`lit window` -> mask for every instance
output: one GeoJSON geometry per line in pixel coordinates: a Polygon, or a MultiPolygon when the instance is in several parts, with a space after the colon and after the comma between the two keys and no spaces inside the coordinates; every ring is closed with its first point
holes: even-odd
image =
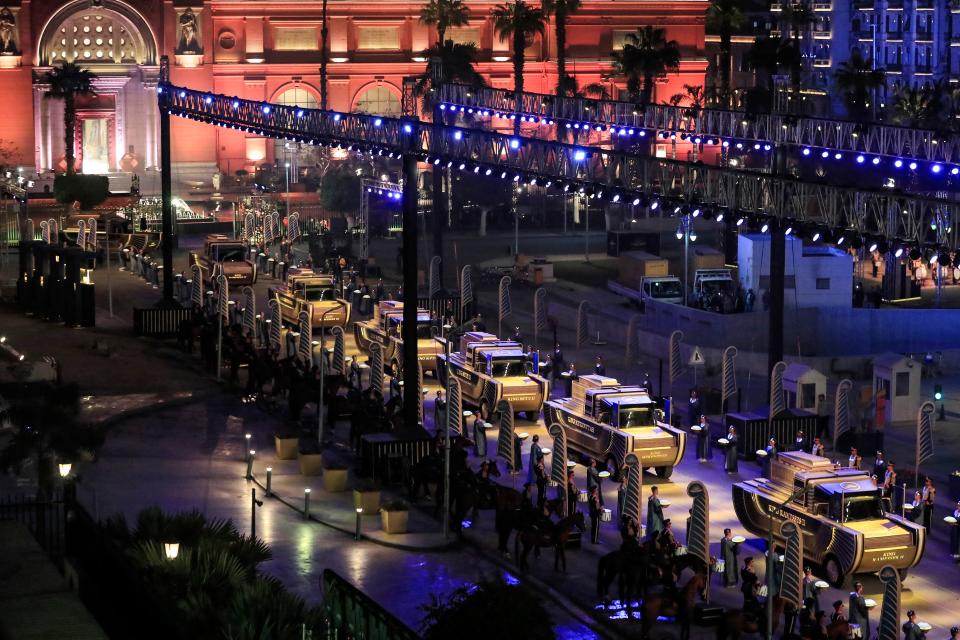
{"type": "Polygon", "coordinates": [[[400,100],[386,87],[378,86],[367,90],[357,98],[355,105],[355,111],[363,113],[368,113],[389,116],[399,116],[402,110],[400,100]]]}

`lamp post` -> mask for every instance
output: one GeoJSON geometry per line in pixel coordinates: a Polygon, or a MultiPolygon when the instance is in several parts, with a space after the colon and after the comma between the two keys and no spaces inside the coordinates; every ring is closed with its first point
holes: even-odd
{"type": "Polygon", "coordinates": [[[252,480],[252,469],[255,457],[255,450],[250,449],[247,460],[246,476],[244,477],[248,480],[252,480]]]}
{"type": "Polygon", "coordinates": [[[256,539],[256,511],[257,507],[261,507],[264,503],[256,498],[256,488],[251,488],[251,539],[256,539]]]}
{"type": "Polygon", "coordinates": [[[680,219],[676,233],[677,240],[683,239],[684,243],[684,280],[683,303],[685,307],[688,302],[688,293],[689,283],[688,279],[689,271],[689,244],[696,241],[697,237],[696,233],[693,227],[693,215],[690,213],[686,213],[680,219]]]}
{"type": "Polygon", "coordinates": [[[167,560],[172,561],[177,559],[179,552],[180,543],[176,542],[167,542],[163,544],[165,556],[167,560]]]}
{"type": "Polygon", "coordinates": [[[355,540],[358,541],[360,540],[361,530],[361,520],[363,511],[362,507],[357,507],[356,510],[355,540]]]}
{"type": "Polygon", "coordinates": [[[311,488],[304,488],[304,519],[309,521],[310,515],[310,500],[311,488]]]}
{"type": "MultiPolygon", "coordinates": [[[[290,198],[289,186],[290,178],[290,170],[291,164],[289,160],[284,162],[285,170],[285,202],[286,216],[289,221],[290,210],[289,212],[290,198]]],[[[285,148],[290,148],[285,145],[285,148]]]]}
{"type": "Polygon", "coordinates": [[[324,409],[324,388],[326,356],[324,342],[324,329],[325,319],[328,313],[343,308],[343,304],[341,303],[336,306],[326,310],[321,316],[320,341],[320,384],[318,406],[318,443],[322,448],[323,442],[323,433],[324,427],[323,423],[324,409]]]}

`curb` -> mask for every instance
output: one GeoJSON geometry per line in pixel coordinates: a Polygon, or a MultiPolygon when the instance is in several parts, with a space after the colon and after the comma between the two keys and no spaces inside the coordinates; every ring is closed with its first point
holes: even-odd
{"type": "MultiPolygon", "coordinates": [[[[377,539],[361,533],[360,539],[383,547],[412,552],[443,552],[452,550],[460,545],[459,540],[452,540],[442,545],[414,546],[388,542],[377,539]]],[[[266,494],[266,488],[254,474],[248,480],[262,489],[265,494],[288,507],[295,512],[303,515],[303,510],[295,505],[290,501],[273,493],[266,494]]],[[[351,530],[321,519],[311,513],[308,519],[355,539],[356,532],[351,530]]]]}

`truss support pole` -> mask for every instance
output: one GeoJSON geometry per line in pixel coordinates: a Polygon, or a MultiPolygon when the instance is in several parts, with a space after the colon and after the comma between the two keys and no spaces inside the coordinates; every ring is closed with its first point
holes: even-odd
{"type": "Polygon", "coordinates": [[[769,334],[768,359],[767,371],[772,371],[775,364],[783,359],[784,340],[785,264],[786,239],[784,225],[779,221],[773,220],[770,224],[771,241],[769,289],[769,297],[770,303],[768,336],[769,334]]]}
{"type": "MultiPolygon", "coordinates": [[[[163,295],[161,303],[164,306],[177,306],[173,294],[173,226],[171,170],[170,121],[169,111],[166,106],[170,97],[164,92],[161,96],[159,115],[160,143],[162,214],[162,236],[161,241],[163,272],[163,295]]],[[[169,62],[167,56],[161,56],[160,75],[161,86],[165,83],[169,83],[169,62]]]]}
{"type": "MultiPolygon", "coordinates": [[[[434,164],[432,171],[432,237],[433,249],[429,256],[441,256],[441,266],[439,273],[441,290],[443,286],[444,226],[448,224],[448,216],[450,215],[447,189],[449,187],[445,178],[449,170],[439,164],[434,164]]],[[[433,122],[444,124],[444,112],[439,109],[439,102],[435,101],[433,112],[433,122]]],[[[436,74],[440,73],[438,60],[432,60],[436,83],[436,74]]]]}
{"type": "Polygon", "coordinates": [[[417,338],[418,268],[417,233],[418,185],[418,169],[416,156],[408,153],[402,159],[403,177],[402,223],[403,261],[403,323],[402,328],[403,350],[403,406],[405,427],[411,428],[419,422],[417,338]]]}

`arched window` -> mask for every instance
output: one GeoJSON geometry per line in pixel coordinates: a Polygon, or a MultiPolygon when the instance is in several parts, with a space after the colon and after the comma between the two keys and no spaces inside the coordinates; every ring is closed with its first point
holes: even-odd
{"type": "MultiPolygon", "coordinates": [[[[281,171],[280,178],[286,179],[285,173],[289,168],[289,179],[292,184],[298,182],[301,172],[301,168],[308,169],[315,165],[317,157],[317,153],[315,148],[311,146],[282,140],[274,140],[274,157],[276,168],[281,171]]],[[[293,86],[286,89],[272,100],[274,103],[287,106],[295,106],[308,109],[318,109],[319,105],[316,97],[312,92],[301,86],[293,86]]]]}
{"type": "Polygon", "coordinates": [[[55,16],[44,30],[40,42],[40,65],[47,65],[62,62],[74,62],[82,64],[156,64],[156,50],[151,32],[141,17],[124,4],[105,0],[94,8],[87,3],[69,3],[55,16]]]}
{"type": "Polygon", "coordinates": [[[400,116],[402,109],[400,100],[389,88],[382,86],[377,86],[369,89],[360,94],[356,100],[354,110],[358,112],[375,114],[389,116],[400,116]]]}

